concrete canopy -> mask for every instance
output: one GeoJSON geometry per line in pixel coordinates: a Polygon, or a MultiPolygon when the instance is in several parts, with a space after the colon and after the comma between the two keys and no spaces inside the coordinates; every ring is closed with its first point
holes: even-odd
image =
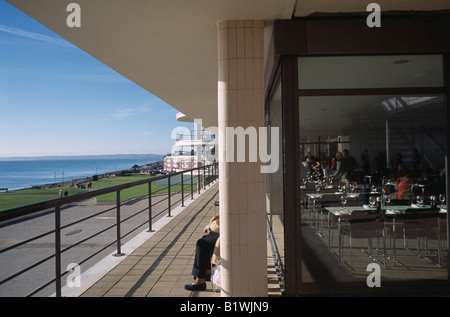
{"type": "MultiPolygon", "coordinates": [[[[357,0],[309,0],[305,1],[287,0],[75,0],[6,0],[13,5],[84,51],[183,113],[178,116],[178,120],[191,121],[195,118],[202,118],[204,126],[217,126],[217,22],[227,20],[262,19],[268,22],[266,30],[266,49],[271,35],[270,21],[310,15],[314,13],[365,12],[368,3],[357,0]],[[68,27],[66,20],[70,13],[67,9],[68,3],[79,3],[81,10],[81,27],[68,27]]],[[[382,10],[416,10],[420,11],[450,9],[449,0],[394,0],[378,0],[382,10]]]]}

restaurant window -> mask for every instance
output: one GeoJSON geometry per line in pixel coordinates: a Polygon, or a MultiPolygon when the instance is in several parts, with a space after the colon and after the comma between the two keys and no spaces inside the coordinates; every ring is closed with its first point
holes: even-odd
{"type": "Polygon", "coordinates": [[[421,56],[306,57],[298,59],[299,116],[302,238],[305,245],[302,259],[307,273],[303,275],[303,283],[323,284],[336,283],[365,285],[372,266],[378,265],[382,281],[448,280],[448,261],[446,164],[446,104],[445,95],[432,92],[434,88],[443,86],[442,57],[437,55],[421,56]]]}

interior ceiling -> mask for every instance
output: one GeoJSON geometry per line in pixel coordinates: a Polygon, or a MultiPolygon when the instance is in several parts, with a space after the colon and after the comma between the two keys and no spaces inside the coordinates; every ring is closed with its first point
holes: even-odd
{"type": "Polygon", "coordinates": [[[307,89],[366,88],[423,87],[443,87],[443,63],[441,55],[392,55],[390,56],[354,56],[332,57],[307,57],[299,58],[298,66],[299,70],[299,89],[307,89]]]}
{"type": "MultiPolygon", "coordinates": [[[[205,126],[217,126],[217,21],[226,20],[263,19],[268,22],[265,31],[265,45],[268,46],[271,35],[271,20],[306,16],[316,13],[365,12],[367,4],[357,0],[192,0],[76,0],[81,8],[81,28],[69,28],[66,24],[66,19],[69,14],[66,9],[71,0],[6,0],[19,9],[92,56],[186,115],[179,116],[180,120],[191,120],[201,117],[205,126]]],[[[433,10],[450,9],[450,0],[379,0],[382,10],[433,10]]]]}
{"type": "MultiPolygon", "coordinates": [[[[443,87],[443,64],[441,55],[405,55],[403,56],[374,56],[340,57],[315,57],[299,58],[299,89],[348,88],[388,88],[411,87],[443,87]]],[[[384,124],[385,120],[394,118],[394,113],[387,111],[382,102],[387,100],[393,96],[328,96],[324,97],[300,97],[299,104],[300,125],[301,135],[307,136],[318,135],[341,135],[347,130],[355,128],[361,128],[368,125],[384,124]]],[[[410,121],[417,120],[417,110],[403,112],[411,116],[410,121]]],[[[403,116],[402,120],[408,120],[408,116],[403,116]]],[[[425,117],[426,112],[420,116],[425,117]]]]}
{"type": "Polygon", "coordinates": [[[443,96],[435,96],[419,98],[420,102],[407,106],[408,98],[413,96],[387,96],[334,96],[312,97],[301,97],[299,102],[300,106],[300,134],[302,137],[309,136],[329,136],[347,135],[352,133],[352,131],[371,130],[384,130],[386,121],[393,122],[401,122],[412,127],[430,129],[440,128],[444,129],[445,125],[442,114],[444,110],[444,101],[443,96]],[[383,103],[389,100],[397,104],[396,110],[387,110],[383,103]]]}

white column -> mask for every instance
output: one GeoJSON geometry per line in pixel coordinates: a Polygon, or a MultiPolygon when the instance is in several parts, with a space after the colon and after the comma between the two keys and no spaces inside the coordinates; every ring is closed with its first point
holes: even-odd
{"type": "Polygon", "coordinates": [[[218,24],[219,41],[218,45],[219,51],[218,114],[219,134],[219,191],[221,226],[221,256],[223,268],[222,279],[222,296],[244,297],[267,296],[267,245],[265,203],[265,174],[261,174],[259,156],[257,162],[249,162],[249,142],[248,137],[245,148],[245,162],[237,162],[237,141],[235,140],[234,161],[226,161],[227,141],[226,129],[240,127],[244,129],[253,128],[257,129],[264,126],[263,54],[264,22],[260,20],[246,20],[244,21],[223,21],[218,24]]]}

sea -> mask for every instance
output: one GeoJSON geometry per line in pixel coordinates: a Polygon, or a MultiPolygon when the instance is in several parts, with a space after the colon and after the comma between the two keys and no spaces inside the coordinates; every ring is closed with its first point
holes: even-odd
{"type": "Polygon", "coordinates": [[[11,158],[0,158],[0,188],[7,188],[9,191],[47,184],[62,183],[84,178],[132,168],[135,165],[141,166],[164,160],[162,155],[146,154],[139,155],[135,154],[130,155],[69,156],[55,157],[33,157],[11,158]]]}

